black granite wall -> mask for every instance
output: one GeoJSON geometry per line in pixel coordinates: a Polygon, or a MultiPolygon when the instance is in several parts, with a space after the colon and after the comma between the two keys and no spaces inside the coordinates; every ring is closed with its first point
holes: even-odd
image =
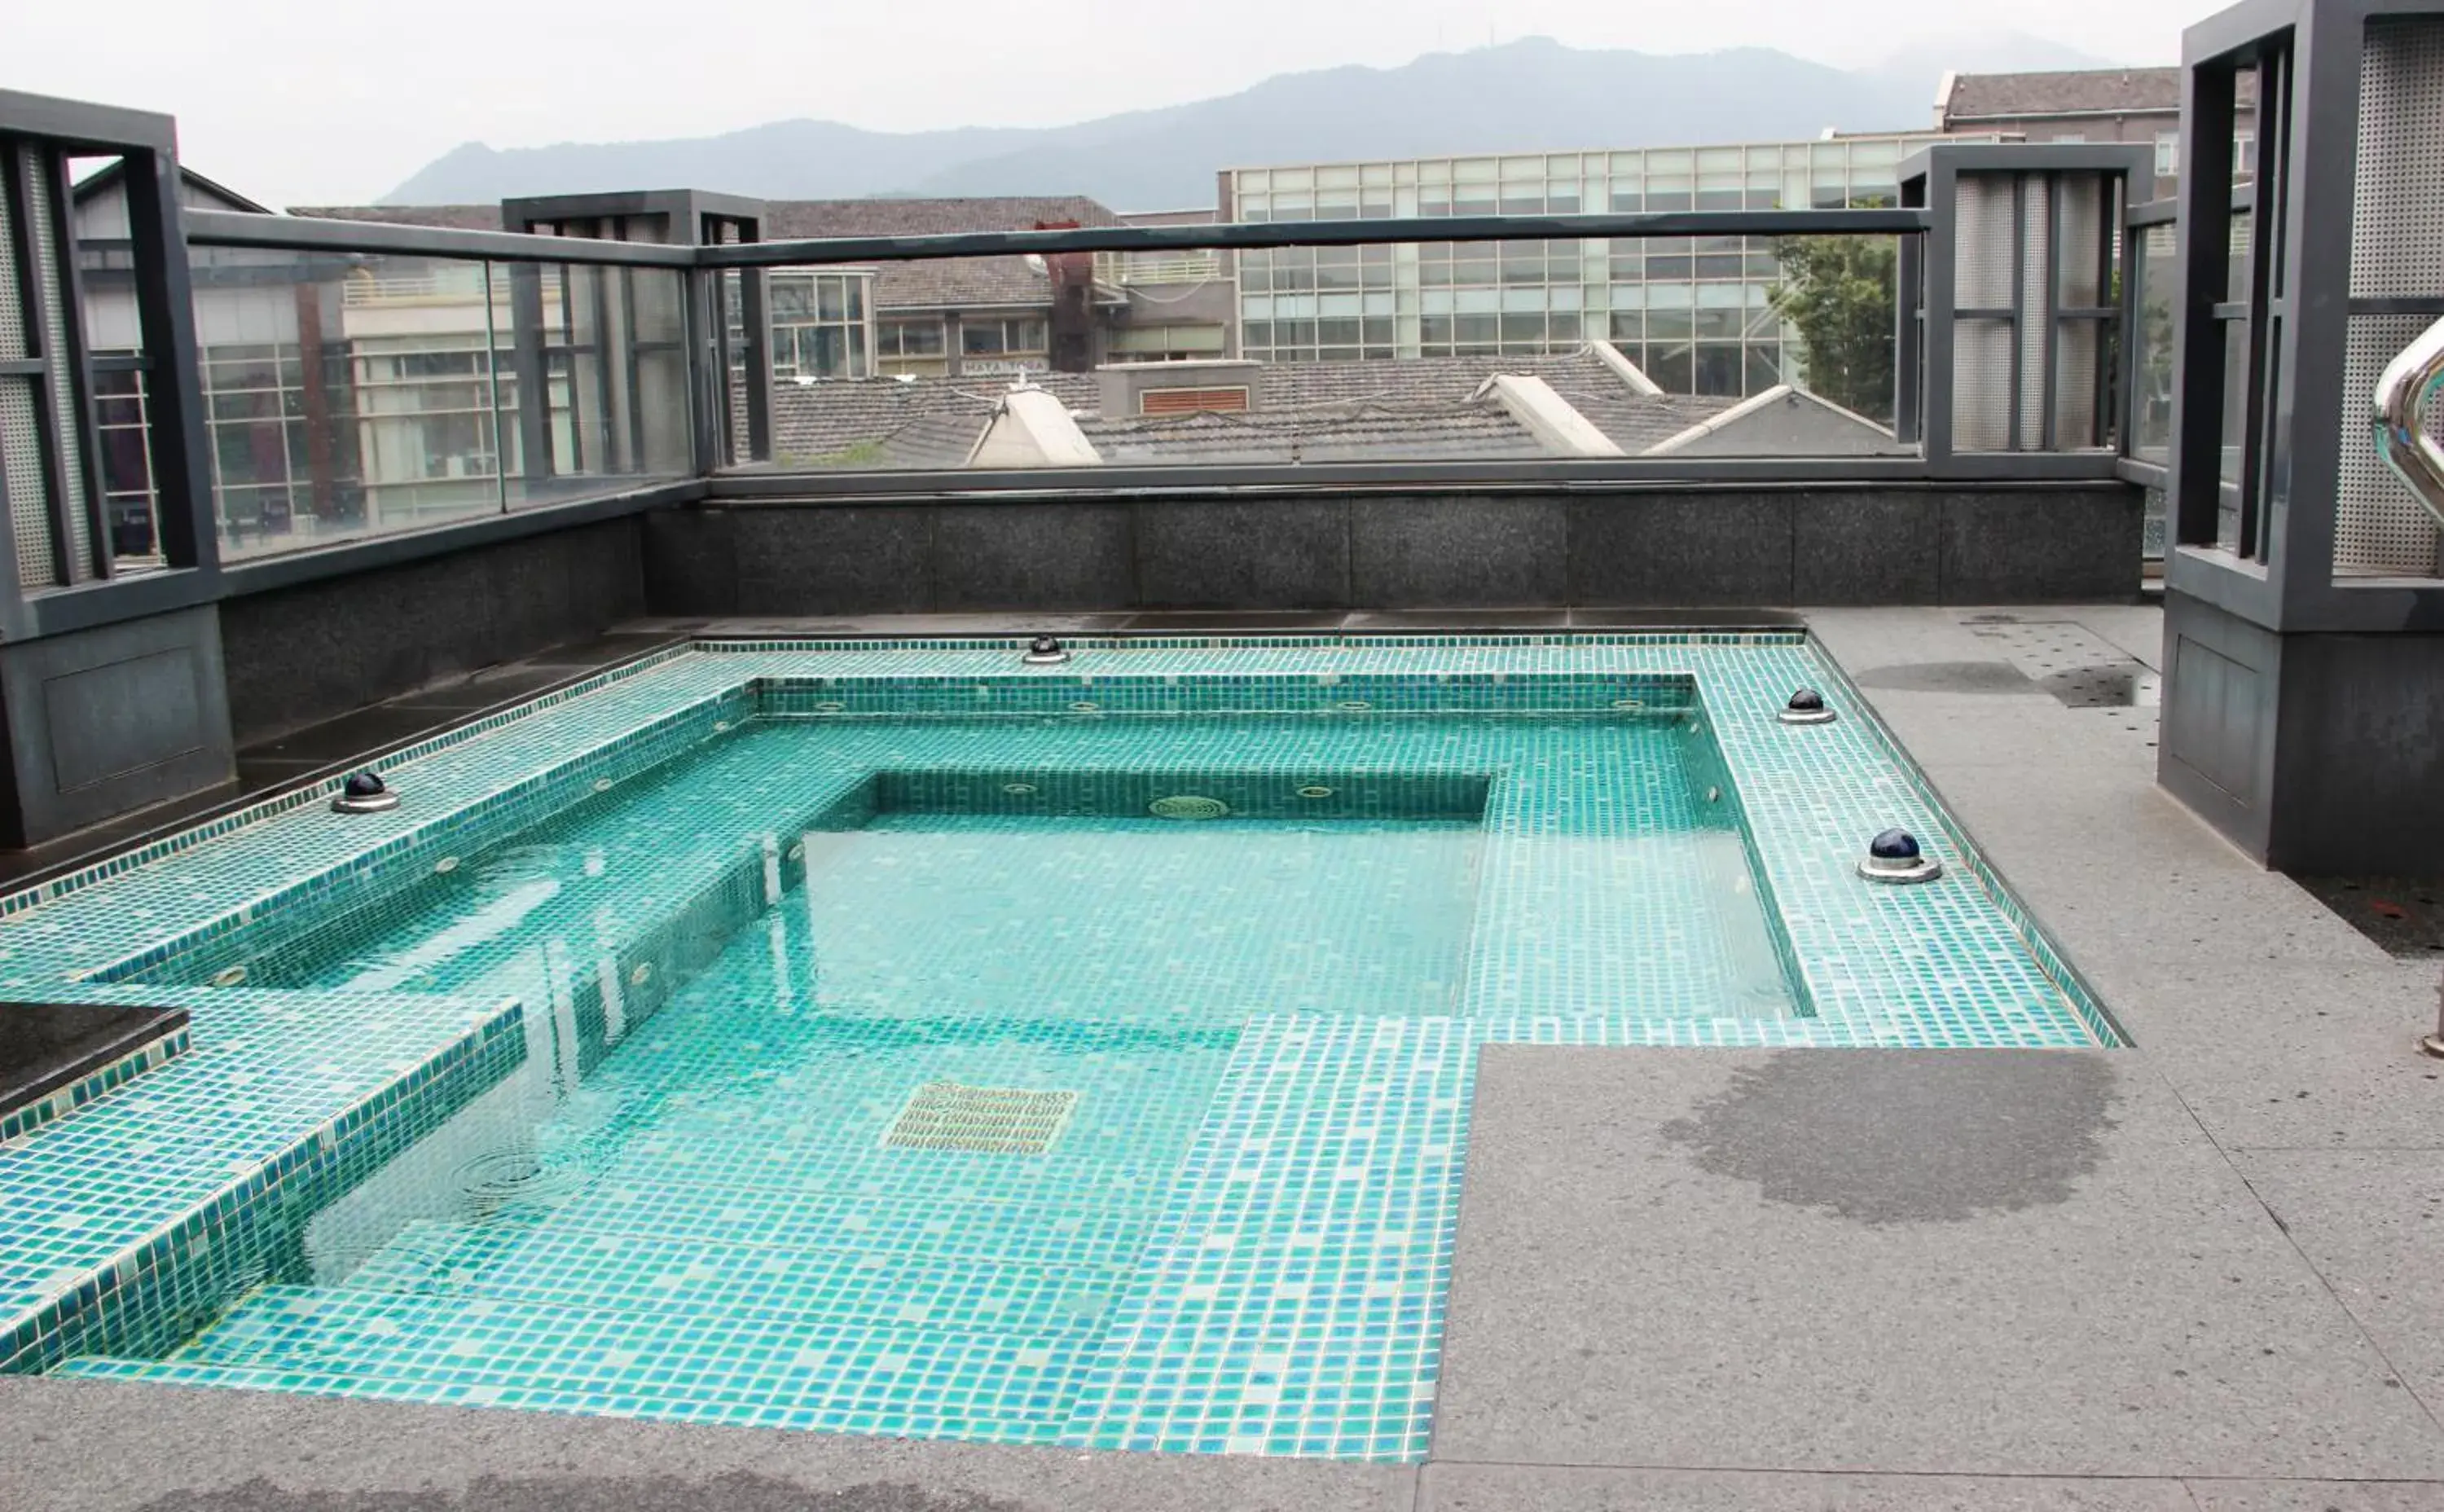
{"type": "Polygon", "coordinates": [[[2176,589],[2165,596],[2166,686],[2157,771],[2161,784],[2256,859],[2302,876],[2432,876],[2444,850],[2444,747],[2435,736],[2444,726],[2444,634],[2278,634],[2176,589]]]}
{"type": "Polygon", "coordinates": [[[218,606],[230,719],[238,745],[324,720],[418,687],[590,636],[646,611],[638,521],[629,517],[267,593],[231,598],[218,606]]]}
{"type": "Polygon", "coordinates": [[[1219,496],[1206,499],[891,503],[735,502],[657,512],[643,519],[647,601],[657,615],[824,616],[984,611],[1435,609],[1478,607],[1731,607],[2125,600],[2139,585],[2141,490],[2109,484],[1936,489],[1704,489],[1482,494],[1219,496]]]}
{"type": "Polygon", "coordinates": [[[82,827],[226,782],[233,773],[233,747],[221,681],[221,649],[213,610],[195,608],[0,647],[0,710],[5,710],[8,759],[0,764],[0,847],[36,846],[82,827]]]}

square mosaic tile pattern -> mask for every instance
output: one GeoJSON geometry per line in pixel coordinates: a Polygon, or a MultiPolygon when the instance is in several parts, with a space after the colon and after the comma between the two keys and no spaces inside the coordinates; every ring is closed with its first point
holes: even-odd
{"type": "MultiPolygon", "coordinates": [[[[842,1429],[1126,1447],[1405,1459],[1424,1452],[1474,1045],[1508,1039],[1565,1043],[2038,1045],[2116,1042],[2109,1024],[1828,664],[1796,636],[1627,636],[1078,642],[1069,667],[1021,669],[1014,643],[739,643],[658,659],[434,742],[391,767],[409,802],[392,815],[340,820],[300,801],[240,816],[1,902],[0,977],[105,1002],[139,989],[94,980],[156,971],[254,923],[385,890],[761,713],[797,717],[888,752],[895,711],[1047,715],[1034,752],[1002,721],[933,728],[992,731],[933,753],[943,781],[1074,770],[1098,741],[1136,769],[1157,749],[1174,772],[1244,770],[1228,728],[1231,711],[1296,710],[1325,730],[1282,765],[1348,780],[1347,738],[1382,752],[1377,771],[1417,771],[1422,754],[1399,748],[1404,712],[1576,710],[1661,722],[1750,834],[1720,880],[1753,888],[1803,1013],[1656,1010],[1633,979],[1555,984],[1535,967],[1553,945],[1602,931],[1601,877],[1535,876],[1526,832],[1587,794],[1524,763],[1441,769],[1484,784],[1477,940],[1449,1012],[1273,1013],[1210,1028],[1158,1105],[1178,1154],[1133,1175],[1139,1217],[1088,1223],[1058,1208],[895,1231],[880,1171],[799,1201],[709,1215],[684,1194],[601,1182],[584,1188],[593,1222],[675,1245],[799,1244],[854,1231],[881,1264],[772,1283],[635,1358],[602,1315],[621,1282],[570,1260],[587,1242],[576,1227],[488,1257],[485,1238],[430,1223],[391,1233],[347,1287],[268,1287],[176,1359],[82,1358],[73,1373],[842,1429]],[[758,1396],[736,1374],[740,1329],[769,1329],[811,1285],[834,1320],[934,1299],[993,1297],[1050,1328],[1032,1342],[923,1329],[895,1349],[834,1321],[794,1342],[816,1397],[758,1396]],[[1864,836],[1894,822],[1913,828],[1953,867],[1946,881],[1915,889],[1869,888],[1849,874],[1864,836]],[[962,1245],[1091,1271],[1094,1322],[1077,1327],[1076,1293],[959,1270],[962,1245]],[[513,1304],[382,1285],[514,1265],[529,1286],[513,1304]],[[1791,687],[1824,688],[1842,721],[1795,730],[1771,717],[1791,687]],[[1173,714],[1148,747],[1131,713],[1173,714]],[[357,1366],[310,1370],[319,1339],[357,1366]]],[[[280,1271],[246,1223],[302,1177],[337,1192],[460,1108],[553,1066],[584,974],[542,972],[532,1012],[478,995],[245,989],[188,992],[194,1051],[0,1152],[0,1297],[13,1369],[85,1352],[158,1353],[255,1275],[280,1271]]],[[[676,1269],[675,1285],[739,1287],[738,1255],[716,1247],[676,1269]]],[[[676,872],[711,871],[753,903],[759,858],[710,855],[676,872]]],[[[601,971],[584,1013],[597,1025],[620,1010],[601,971]]],[[[868,1098],[878,1128],[907,1104],[904,1083],[868,1098]]],[[[1005,1064],[955,1068],[977,1084],[1009,1085],[1005,1064]]],[[[699,878],[656,905],[667,913],[712,884],[699,878]]],[[[1568,821],[1602,835],[1609,815],[1583,808],[1568,821]]],[[[868,1018],[854,1032],[905,1038],[889,1019],[868,1018]]]]}

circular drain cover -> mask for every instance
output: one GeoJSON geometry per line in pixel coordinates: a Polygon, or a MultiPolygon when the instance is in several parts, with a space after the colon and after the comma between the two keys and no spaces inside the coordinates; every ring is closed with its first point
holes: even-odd
{"type": "Polygon", "coordinates": [[[1197,795],[1176,795],[1157,799],[1149,804],[1149,812],[1156,817],[1178,820],[1211,820],[1226,817],[1230,812],[1229,806],[1220,800],[1197,795]]]}

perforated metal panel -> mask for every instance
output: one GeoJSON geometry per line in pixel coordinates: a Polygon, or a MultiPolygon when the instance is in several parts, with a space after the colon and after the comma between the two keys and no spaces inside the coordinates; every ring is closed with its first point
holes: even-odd
{"type": "Polygon", "coordinates": [[[1965,452],[2008,450],[2012,323],[2007,320],[1960,320],[1955,323],[1953,348],[1953,443],[1955,451],[1965,452]]]}
{"type": "Polygon", "coordinates": [[[43,342],[51,366],[48,389],[56,442],[61,452],[63,471],[71,491],[72,507],[65,511],[69,522],[71,571],[76,581],[92,577],[90,520],[82,496],[87,488],[83,455],[84,436],[69,339],[68,277],[53,241],[61,213],[56,204],[57,179],[44,155],[27,153],[27,196],[35,255],[32,272],[39,294],[39,313],[43,325],[43,342]]]}
{"type": "Polygon", "coordinates": [[[2362,55],[2350,289],[2353,297],[2435,297],[2444,294],[2444,16],[2375,19],[2367,25],[2362,55]]]}
{"type": "MultiPolygon", "coordinates": [[[[2110,290],[2104,226],[2111,198],[2101,174],[2066,175],[2062,182],[2056,287],[2058,305],[2067,308],[2101,306],[2107,303],[2110,290]]],[[[2059,323],[2053,378],[2056,397],[2056,445],[2058,449],[2090,448],[2103,444],[2096,378],[2103,334],[2099,322],[2069,319],[2059,323]]]]}
{"type": "MultiPolygon", "coordinates": [[[[2010,179],[2002,175],[1965,175],[1957,180],[1953,284],[1955,306],[1962,308],[2006,309],[2012,304],[2015,271],[2010,179]]],[[[2001,451],[2009,445],[2012,323],[2008,320],[1958,319],[1954,327],[1953,394],[1953,445],[1956,452],[2001,451]]]]}
{"type": "Polygon", "coordinates": [[[2058,327],[2053,376],[2057,401],[2055,447],[2059,450],[2093,449],[2104,442],[2099,423],[2097,377],[2102,335],[2099,323],[2091,321],[2063,321],[2058,327]]]}
{"type": "Polygon", "coordinates": [[[2012,200],[2009,177],[1998,175],[1965,175],[1957,179],[1954,302],[1960,308],[2005,308],[2012,303],[2013,255],[2012,200]]]}
{"type": "MultiPolygon", "coordinates": [[[[49,492],[45,472],[36,401],[36,381],[28,376],[0,377],[0,480],[5,480],[9,514],[14,532],[20,584],[47,584],[52,579],[47,507],[49,492]]],[[[0,193],[0,359],[22,360],[28,355],[21,313],[23,283],[14,257],[14,226],[7,195],[0,193]]]]}
{"type": "Polygon", "coordinates": [[[0,360],[18,360],[27,358],[26,332],[22,316],[22,288],[13,253],[14,230],[8,196],[0,193],[0,360]]]}
{"type": "Polygon", "coordinates": [[[2062,223],[2060,230],[2062,245],[2058,264],[2059,304],[2068,307],[2102,305],[2107,289],[2102,259],[2107,238],[2100,234],[2107,205],[2106,181],[2098,174],[2064,175],[2061,183],[2062,223]]]}
{"type": "MultiPolygon", "coordinates": [[[[2434,576],[2444,562],[2435,520],[2376,455],[2365,421],[2370,395],[2382,369],[2433,321],[2427,316],[2376,315],[2349,319],[2342,389],[2343,420],[2333,566],[2337,576],[2434,576]]],[[[2444,416],[2430,415],[2429,425],[2444,422],[2444,416]]]]}
{"type": "MultiPolygon", "coordinates": [[[[2444,18],[2422,16],[2371,20],[2363,43],[2355,181],[2350,290],[2354,297],[2436,297],[2444,292],[2444,18]]],[[[2337,497],[2334,568],[2337,575],[2434,576],[2444,563],[2435,521],[2376,457],[2366,436],[2366,406],[2380,371],[2434,317],[2373,315],[2349,320],[2342,406],[2342,462],[2337,497]]]]}
{"type": "Polygon", "coordinates": [[[2043,179],[2030,178],[2022,207],[2024,256],[2019,268],[2020,306],[2024,312],[2019,355],[2019,445],[2022,450],[2036,450],[2044,446],[2044,414],[2048,383],[2046,333],[2044,328],[2048,290],[2046,277],[2049,247],[2052,239],[2051,210],[2043,179]]]}

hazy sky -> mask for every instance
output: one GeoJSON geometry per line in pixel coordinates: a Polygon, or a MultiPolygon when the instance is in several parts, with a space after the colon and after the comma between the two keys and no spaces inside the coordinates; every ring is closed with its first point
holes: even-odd
{"type": "Polygon", "coordinates": [[[699,135],[802,116],[887,130],[973,124],[1054,124],[1234,91],[1271,74],[1355,63],[1392,66],[1425,53],[1542,33],[1574,46],[1672,53],[1761,45],[1847,66],[1917,50],[1929,33],[1966,41],[2011,28],[2125,64],[2174,62],[2180,27],[2219,7],[2212,0],[1751,0],[1731,5],[1665,4],[1658,0],[1231,0],[1213,7],[1012,0],[822,0],[787,6],[745,0],[595,0],[583,7],[482,0],[422,0],[412,7],[271,0],[119,0],[104,9],[17,0],[0,54],[0,86],[168,111],[179,118],[182,158],[197,170],[274,205],[370,201],[448,149],[472,139],[499,147],[699,135]]]}

